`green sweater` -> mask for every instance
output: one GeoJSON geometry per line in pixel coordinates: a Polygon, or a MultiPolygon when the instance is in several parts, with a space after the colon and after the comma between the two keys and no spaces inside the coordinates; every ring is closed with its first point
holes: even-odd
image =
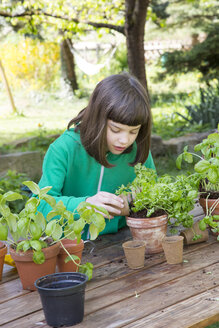
{"type": "MultiPolygon", "coordinates": [[[[132,151],[126,154],[115,155],[109,152],[107,156],[107,160],[116,167],[109,168],[104,167],[88,154],[81,143],[80,134],[75,132],[73,128],[66,131],[56,140],[51,144],[45,156],[43,164],[43,174],[39,183],[39,187],[53,186],[49,193],[58,201],[62,200],[68,210],[74,211],[80,202],[84,201],[89,197],[94,195],[99,191],[104,191],[114,193],[122,184],[126,185],[135,178],[134,168],[128,165],[135,157],[137,146],[135,142],[132,151]]],[[[115,233],[120,228],[125,226],[125,217],[117,216],[110,220],[106,219],[106,227],[100,234],[115,233]]],[[[51,208],[44,200],[40,205],[38,209],[46,217],[51,208]]],[[[147,160],[144,165],[149,168],[155,169],[152,157],[150,152],[147,160]]],[[[86,240],[88,228],[86,225],[82,238],[86,240]]]]}

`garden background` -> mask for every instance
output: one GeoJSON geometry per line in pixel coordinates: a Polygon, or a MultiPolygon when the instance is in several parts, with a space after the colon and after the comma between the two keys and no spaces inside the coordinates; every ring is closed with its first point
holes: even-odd
{"type": "MultiPolygon", "coordinates": [[[[218,3],[213,0],[185,0],[173,1],[155,0],[149,1],[93,0],[80,2],[59,0],[52,4],[49,0],[37,1],[11,1],[0,2],[0,54],[1,68],[0,91],[0,151],[2,155],[11,152],[40,150],[44,154],[48,146],[56,136],[65,130],[68,122],[86,105],[90,94],[98,81],[111,74],[128,71],[137,76],[146,87],[150,96],[153,118],[153,133],[165,140],[197,132],[209,131],[217,127],[219,112],[219,88],[218,77],[219,55],[219,42],[218,3]],[[18,147],[12,142],[18,139],[32,136],[36,137],[18,147]],[[5,78],[8,82],[8,92],[5,78]]],[[[155,159],[158,173],[177,172],[175,166],[175,155],[168,151],[155,159]]]]}

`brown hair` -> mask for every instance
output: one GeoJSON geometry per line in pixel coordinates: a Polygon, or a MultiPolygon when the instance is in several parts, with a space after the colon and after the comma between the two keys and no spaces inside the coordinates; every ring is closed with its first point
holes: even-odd
{"type": "MultiPolygon", "coordinates": [[[[136,141],[137,145],[137,150],[135,160],[129,165],[133,166],[138,163],[144,163],[148,156],[150,146],[151,126],[151,116],[150,105],[146,90],[136,78],[127,73],[123,73],[121,74],[111,75],[98,83],[91,96],[87,107],[86,107],[73,119],[68,123],[68,130],[72,125],[76,125],[75,131],[80,130],[81,141],[87,152],[98,161],[98,162],[106,167],[113,167],[106,159],[106,151],[107,147],[106,140],[106,134],[107,120],[109,119],[115,122],[131,126],[141,125],[136,141]]],[[[130,153],[132,146],[125,151],[130,153]]]]}

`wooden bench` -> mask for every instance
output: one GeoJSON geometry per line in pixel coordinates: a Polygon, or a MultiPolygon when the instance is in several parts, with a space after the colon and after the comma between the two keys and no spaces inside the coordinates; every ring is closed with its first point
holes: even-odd
{"type": "MultiPolygon", "coordinates": [[[[202,328],[219,321],[219,243],[214,236],[210,235],[207,242],[192,245],[184,247],[184,260],[182,264],[174,265],[168,265],[163,254],[147,255],[145,259],[145,268],[134,270],[128,268],[121,244],[132,237],[128,228],[124,228],[118,234],[101,236],[95,242],[95,248],[93,252],[89,253],[91,247],[86,245],[86,250],[83,256],[83,262],[90,261],[94,264],[94,272],[92,280],[87,283],[85,298],[85,316],[83,322],[75,327],[82,328],[115,328],[119,327],[134,328],[202,328]]],[[[31,292],[23,290],[15,268],[4,265],[3,279],[0,283],[0,327],[9,328],[24,328],[49,327],[45,320],[38,292],[31,292]]],[[[194,212],[197,219],[203,218],[203,214],[198,207],[194,212]]]]}

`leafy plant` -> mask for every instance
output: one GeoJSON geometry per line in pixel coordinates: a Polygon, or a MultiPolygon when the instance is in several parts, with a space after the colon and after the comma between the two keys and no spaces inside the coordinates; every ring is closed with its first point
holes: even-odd
{"type": "MultiPolygon", "coordinates": [[[[33,261],[38,264],[44,263],[45,259],[42,249],[54,243],[59,242],[64,238],[76,239],[79,243],[81,238],[81,233],[86,223],[90,225],[90,238],[94,240],[105,227],[105,220],[103,214],[107,217],[109,217],[108,213],[104,208],[95,206],[86,202],[80,203],[76,209],[77,213],[73,213],[67,210],[62,201],[57,202],[54,198],[46,193],[53,187],[45,187],[40,189],[37,184],[31,181],[26,181],[22,183],[27,186],[37,197],[30,198],[25,204],[24,209],[17,214],[11,212],[8,202],[23,199],[20,193],[10,191],[0,195],[0,240],[7,240],[9,244],[16,248],[16,251],[22,251],[33,250],[33,261]],[[45,219],[42,213],[37,210],[39,205],[42,200],[46,201],[52,208],[45,219]]],[[[88,276],[92,277],[92,264],[88,263],[83,265],[75,263],[79,266],[79,271],[87,272],[88,276]]]]}
{"type": "Polygon", "coordinates": [[[185,120],[191,124],[198,124],[202,126],[207,124],[212,128],[216,128],[218,123],[219,111],[219,82],[217,79],[217,83],[215,85],[211,85],[211,84],[206,88],[200,88],[199,93],[200,91],[200,100],[199,104],[188,105],[184,107],[186,107],[188,116],[187,117],[178,112],[175,113],[180,116],[185,120]]]}
{"type": "Polygon", "coordinates": [[[199,155],[199,154],[188,152],[188,146],[184,147],[184,152],[177,157],[176,163],[177,167],[181,170],[182,159],[189,163],[193,163],[194,157],[198,158],[198,162],[194,165],[194,169],[196,173],[196,176],[199,182],[200,195],[206,198],[206,204],[208,198],[212,198],[216,199],[213,206],[209,208],[206,205],[206,216],[200,221],[199,226],[201,230],[205,230],[207,225],[207,224],[212,227],[214,232],[219,232],[219,215],[213,215],[213,212],[219,202],[219,197],[218,199],[219,191],[219,136],[218,132],[211,134],[205,139],[194,147],[195,152],[201,152],[202,156],[199,155]]]}
{"type": "Polygon", "coordinates": [[[200,159],[194,166],[194,170],[198,173],[198,177],[201,185],[201,189],[205,191],[219,191],[219,133],[212,133],[205,139],[194,147],[195,152],[201,152],[202,156],[195,153],[188,152],[188,146],[184,147],[184,152],[177,157],[176,164],[179,169],[181,168],[182,159],[189,163],[193,163],[193,157],[200,159]]]}
{"type": "MultiPolygon", "coordinates": [[[[197,181],[195,176],[190,176],[182,175],[174,177],[169,175],[164,175],[158,178],[154,170],[147,168],[138,163],[135,168],[136,177],[132,183],[130,183],[126,186],[122,186],[117,192],[117,194],[124,194],[131,200],[131,211],[135,213],[146,209],[146,217],[151,217],[157,212],[161,210],[168,215],[169,223],[177,226],[181,224],[185,227],[191,227],[193,223],[193,216],[188,213],[193,209],[196,197],[197,197],[197,181]]],[[[175,232],[174,228],[171,232],[175,232]]]]}
{"type": "Polygon", "coordinates": [[[22,197],[22,199],[13,201],[9,203],[10,210],[14,213],[18,213],[20,211],[24,208],[25,203],[29,197],[29,196],[28,192],[23,189],[22,188],[22,183],[26,177],[26,174],[22,173],[19,173],[14,170],[8,170],[8,171],[4,176],[0,177],[0,189],[2,189],[4,193],[11,191],[19,193],[21,193],[22,197]]]}

